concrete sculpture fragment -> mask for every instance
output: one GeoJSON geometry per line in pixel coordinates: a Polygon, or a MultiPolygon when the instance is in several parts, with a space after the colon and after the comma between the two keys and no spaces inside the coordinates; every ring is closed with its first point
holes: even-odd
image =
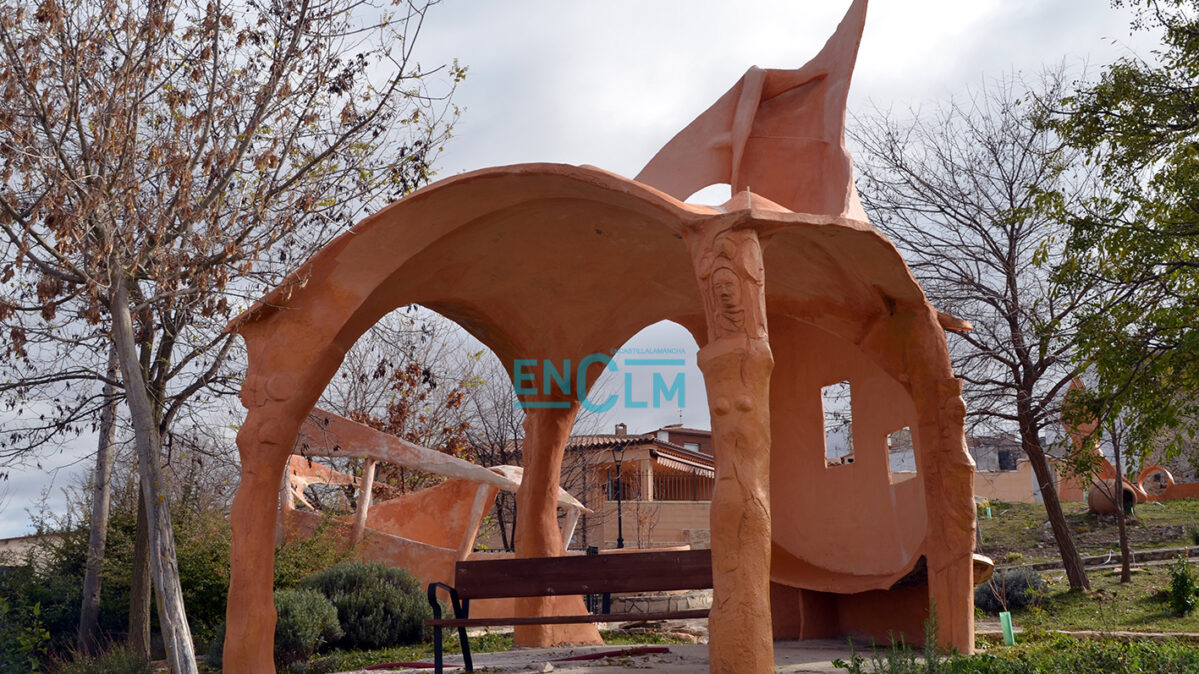
{"type": "MultiPolygon", "coordinates": [[[[480,467],[462,459],[423,447],[315,407],[301,428],[294,455],[290,456],[280,500],[279,537],[310,536],[319,528],[323,515],[304,497],[305,488],[314,484],[351,486],[358,489],[357,507],[350,524],[342,521],[346,546],[353,546],[356,558],[405,568],[422,584],[451,581],[456,561],[504,554],[473,553],[476,534],[498,491],[518,492],[524,472],[517,466],[480,467]],[[447,478],[437,485],[373,503],[371,498],[376,461],[447,478]],[[312,460],[317,457],[362,458],[366,460],[361,480],[312,460]],[[296,509],[296,501],[307,506],[309,510],[296,509]]],[[[564,545],[572,537],[580,515],[591,512],[569,493],[559,487],[556,502],[566,513],[560,536],[564,545]]],[[[476,617],[512,614],[511,600],[482,600],[473,606],[476,617]]],[[[577,597],[557,597],[554,608],[582,611],[582,600],[577,597]]],[[[598,639],[598,633],[584,629],[574,636],[579,639],[598,639]]]]}
{"type": "MultiPolygon", "coordinates": [[[[965,652],[973,651],[974,514],[973,463],[965,447],[961,385],[951,370],[944,328],[967,329],[965,322],[937,314],[891,242],[868,223],[854,193],[850,158],[843,145],[845,99],[865,16],[866,0],[854,0],[839,29],[812,62],[796,71],[751,69],[737,85],[665,146],[634,181],[587,165],[533,164],[489,168],[442,180],[391,204],[338,237],[228,328],[246,340],[250,362],[241,398],[249,411],[238,437],[244,473],[235,503],[226,667],[233,672],[272,672],[271,547],[279,480],[303,422],[350,347],[372,324],[397,307],[419,303],[453,320],[491,348],[511,373],[513,362],[579,362],[592,354],[609,353],[646,325],[669,319],[687,328],[698,342],[714,431],[717,481],[711,516],[715,598],[711,624],[711,671],[772,672],[771,639],[863,634],[885,639],[891,630],[919,642],[931,599],[937,604],[939,641],[965,652]],[[832,465],[826,457],[821,388],[845,380],[852,391],[854,464],[832,465]],[[913,437],[918,473],[893,484],[887,464],[886,436],[906,427],[913,437]],[[692,192],[715,182],[730,182],[735,196],[718,208],[683,203],[692,192]]],[[[557,519],[559,470],[581,397],[547,385],[550,374],[537,370],[526,403],[523,480],[518,491],[517,557],[551,556],[565,553],[557,519]]],[[[521,626],[516,643],[539,646],[587,637],[567,626],[521,626]]],[[[554,603],[538,597],[517,604],[525,615],[550,614],[554,603]]],[[[586,369],[584,388],[596,380],[603,364],[586,369]]]]}

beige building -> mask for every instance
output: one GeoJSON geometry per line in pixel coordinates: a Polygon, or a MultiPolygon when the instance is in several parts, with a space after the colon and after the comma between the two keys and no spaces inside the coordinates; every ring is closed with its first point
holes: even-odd
{"type": "Polygon", "coordinates": [[[595,513],[582,518],[571,548],[614,548],[622,541],[625,548],[640,548],[690,544],[702,545],[708,540],[710,499],[714,482],[714,458],[710,431],[671,425],[648,433],[629,435],[624,424],[617,424],[614,433],[574,436],[567,445],[563,465],[563,485],[595,513]]]}
{"type": "MultiPolygon", "coordinates": [[[[1043,501],[1040,486],[1028,460],[1024,455],[1018,439],[1008,435],[974,436],[967,438],[967,446],[976,465],[974,492],[976,500],[1000,501],[1018,503],[1039,503],[1043,501]]],[[[888,439],[889,447],[889,460],[895,482],[902,480],[904,475],[914,474],[915,462],[910,432],[905,430],[891,435],[888,439]]],[[[1083,501],[1084,493],[1076,481],[1068,478],[1057,461],[1051,459],[1050,463],[1060,500],[1066,501],[1083,501]]]]}

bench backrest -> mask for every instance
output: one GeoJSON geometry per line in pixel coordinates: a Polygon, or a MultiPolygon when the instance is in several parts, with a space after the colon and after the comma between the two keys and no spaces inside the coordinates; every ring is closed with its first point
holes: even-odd
{"type": "Polygon", "coordinates": [[[617,593],[701,589],[712,588],[711,550],[677,551],[469,561],[457,562],[454,585],[462,599],[617,593]]]}

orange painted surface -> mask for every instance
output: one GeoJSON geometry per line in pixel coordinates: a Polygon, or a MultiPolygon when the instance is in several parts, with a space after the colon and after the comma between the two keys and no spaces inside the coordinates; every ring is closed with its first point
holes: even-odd
{"type": "Polygon", "coordinates": [[[1145,500],[1152,501],[1165,501],[1183,498],[1199,498],[1199,482],[1194,482],[1178,484],[1172,474],[1161,466],[1153,465],[1144,469],[1138,478],[1137,486],[1145,495],[1145,500]]]}
{"type": "MultiPolygon", "coordinates": [[[[355,550],[354,558],[369,561],[381,561],[404,569],[423,582],[435,581],[452,582],[453,568],[457,554],[456,548],[444,548],[390,535],[376,531],[369,531],[355,550]]],[[[320,515],[298,509],[287,516],[288,536],[308,536],[314,532],[322,519],[320,515]]],[[[349,534],[352,517],[340,522],[339,529],[344,538],[346,547],[349,547],[349,534]]]]}
{"type": "MultiPolygon", "coordinates": [[[[471,510],[479,484],[461,479],[447,481],[439,485],[372,505],[367,518],[367,527],[389,534],[457,550],[468,528],[479,524],[477,520],[471,520],[471,510]]],[[[493,486],[483,498],[488,503],[494,502],[496,491],[493,486]]]]}
{"type": "MultiPolygon", "coordinates": [[[[796,70],[751,69],[733,89],[665,146],[635,181],[591,167],[533,164],[485,169],[433,183],[374,214],[325,247],[280,287],[229,326],[246,340],[249,364],[241,395],[248,414],[237,436],[244,474],[234,505],[226,671],[272,672],[271,543],[281,475],[300,427],[350,347],[371,325],[395,308],[418,302],[461,324],[510,367],[518,358],[577,363],[592,353],[610,353],[643,327],[667,319],[685,326],[698,342],[713,423],[717,478],[710,519],[717,607],[711,617],[711,671],[772,671],[771,641],[773,625],[818,624],[838,634],[874,633],[885,627],[907,630],[933,598],[939,613],[938,640],[968,653],[973,650],[974,467],[965,447],[961,382],[953,377],[941,319],[890,242],[866,221],[853,189],[851,164],[842,142],[845,99],[865,12],[865,0],[855,0],[842,26],[811,64],[796,70]],[[856,464],[826,468],[820,387],[847,379],[851,383],[856,464]],[[906,426],[913,432],[917,477],[892,485],[887,464],[886,434],[906,426]],[[730,182],[738,194],[715,209],[680,201],[711,182],[730,182]],[[887,591],[922,555],[928,560],[928,586],[887,591]],[[772,581],[798,600],[771,607],[772,581]]],[[[528,411],[516,538],[517,557],[564,554],[557,518],[557,483],[569,430],[580,404],[571,393],[558,393],[538,367],[524,401],[566,405],[528,411]]],[[[590,626],[536,627],[518,629],[517,643],[536,645],[598,638],[590,626]]],[[[539,614],[560,609],[547,599],[517,601],[517,613],[539,614]]],[[[599,364],[586,372],[586,386],[599,377],[599,364]]]]}
{"type": "MultiPolygon", "coordinates": [[[[1091,441],[1098,428],[1098,422],[1094,421],[1072,425],[1063,421],[1063,426],[1070,437],[1076,451],[1081,451],[1086,443],[1090,442],[1092,451],[1100,460],[1098,469],[1086,493],[1086,499],[1090,511],[1099,514],[1111,514],[1116,512],[1117,508],[1111,497],[1116,491],[1117,472],[1114,465],[1104,456],[1098,444],[1091,441]]],[[[1135,484],[1125,477],[1120,477],[1123,492],[1129,494],[1128,498],[1135,502],[1144,502],[1150,499],[1139,484],[1135,484]]],[[[1084,389],[1084,385],[1080,379],[1074,377],[1066,395],[1084,389]]]]}
{"type": "MultiPolygon", "coordinates": [[[[499,489],[518,490],[523,472],[519,467],[507,466],[484,468],[446,454],[418,446],[317,408],[304,422],[296,448],[307,456],[291,456],[288,463],[289,498],[282,500],[280,511],[280,536],[312,535],[321,519],[317,513],[296,510],[291,503],[292,498],[311,507],[304,498],[303,488],[316,483],[358,486],[358,511],[338,522],[347,548],[353,545],[355,558],[380,562],[406,569],[423,585],[434,581],[453,585],[455,562],[471,556],[477,530],[499,489]],[[359,479],[325,466],[312,458],[323,456],[366,457],[437,474],[458,476],[431,487],[368,506],[362,521],[364,536],[355,546],[352,528],[362,514],[367,477],[359,479]]],[[[474,617],[513,616],[514,600],[481,600],[471,605],[474,617]]],[[[547,610],[574,615],[584,611],[582,597],[553,597],[547,610]]],[[[558,504],[570,509],[581,505],[561,488],[554,494],[558,504]]]]}
{"type": "Polygon", "coordinates": [[[1058,486],[1058,491],[1059,499],[1064,502],[1080,502],[1085,500],[1085,494],[1086,490],[1083,488],[1082,483],[1077,477],[1071,476],[1066,476],[1060,479],[1058,486]]]}

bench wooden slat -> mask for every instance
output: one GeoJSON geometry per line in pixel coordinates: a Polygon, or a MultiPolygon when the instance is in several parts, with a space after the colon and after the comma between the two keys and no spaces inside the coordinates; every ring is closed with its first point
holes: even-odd
{"type": "Polygon", "coordinates": [[[712,587],[711,555],[709,550],[691,550],[641,553],[469,561],[457,562],[455,572],[455,586],[462,599],[498,598],[707,589],[712,587]]]}
{"type": "Polygon", "coordinates": [[[432,626],[453,627],[472,627],[518,625],[563,624],[606,622],[652,621],[657,620],[705,618],[710,614],[708,608],[679,611],[632,613],[575,615],[571,616],[540,616],[526,617],[447,619],[426,621],[432,626]]]}

